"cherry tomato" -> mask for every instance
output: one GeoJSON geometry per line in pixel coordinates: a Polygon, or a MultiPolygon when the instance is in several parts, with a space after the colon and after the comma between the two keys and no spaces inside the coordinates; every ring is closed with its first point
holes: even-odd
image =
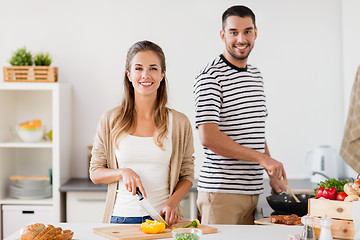
{"type": "Polygon", "coordinates": [[[341,192],[336,195],[336,200],[340,201],[344,201],[344,199],[348,196],[345,192],[341,192]]]}

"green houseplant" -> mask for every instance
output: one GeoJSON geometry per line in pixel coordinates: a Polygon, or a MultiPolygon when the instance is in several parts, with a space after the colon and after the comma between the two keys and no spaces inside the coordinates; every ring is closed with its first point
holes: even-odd
{"type": "Polygon", "coordinates": [[[50,66],[52,60],[49,53],[45,53],[41,52],[37,54],[33,57],[30,51],[26,51],[26,47],[23,47],[14,52],[10,60],[9,61],[12,66],[10,67],[3,67],[4,77],[4,81],[11,82],[57,82],[58,68],[50,66]]]}
{"type": "Polygon", "coordinates": [[[37,54],[36,54],[34,58],[34,62],[36,66],[50,66],[50,65],[52,61],[51,57],[50,57],[49,53],[39,53],[37,54]]]}
{"type": "Polygon", "coordinates": [[[23,47],[14,52],[9,62],[12,66],[32,66],[33,64],[33,58],[31,52],[26,50],[26,47],[23,47]]]}

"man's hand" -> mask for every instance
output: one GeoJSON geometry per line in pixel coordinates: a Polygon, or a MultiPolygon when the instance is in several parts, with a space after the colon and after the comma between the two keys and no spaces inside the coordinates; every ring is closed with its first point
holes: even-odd
{"type": "Polygon", "coordinates": [[[271,189],[271,194],[279,194],[283,192],[286,192],[287,190],[282,181],[280,181],[282,180],[275,177],[269,176],[270,184],[272,191],[271,189]]]}
{"type": "Polygon", "coordinates": [[[285,171],[282,163],[274,159],[267,155],[264,155],[264,156],[259,162],[260,165],[266,170],[269,175],[269,177],[277,178],[280,181],[281,178],[283,178],[285,183],[287,183],[287,179],[285,171]]]}

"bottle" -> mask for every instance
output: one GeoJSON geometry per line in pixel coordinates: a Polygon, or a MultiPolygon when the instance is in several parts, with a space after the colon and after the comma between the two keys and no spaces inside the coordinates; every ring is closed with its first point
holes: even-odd
{"type": "Polygon", "coordinates": [[[316,240],[314,232],[313,223],[314,225],[314,218],[308,214],[302,217],[301,218],[301,222],[302,222],[304,226],[304,230],[302,234],[301,235],[300,239],[303,240],[316,240]]]}
{"type": "Polygon", "coordinates": [[[325,214],[319,221],[321,226],[321,230],[319,240],[333,240],[332,234],[331,232],[331,228],[332,222],[333,222],[331,218],[328,218],[325,214]]]}

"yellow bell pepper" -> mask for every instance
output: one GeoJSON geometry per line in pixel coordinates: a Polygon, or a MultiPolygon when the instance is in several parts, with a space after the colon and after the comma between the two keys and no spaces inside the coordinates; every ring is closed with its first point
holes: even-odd
{"type": "Polygon", "coordinates": [[[200,224],[200,223],[198,219],[194,219],[189,225],[183,226],[183,228],[187,228],[191,227],[198,228],[200,224]]]}
{"type": "Polygon", "coordinates": [[[160,233],[164,231],[165,229],[165,224],[161,222],[154,220],[156,221],[154,221],[147,219],[146,220],[146,221],[141,224],[141,228],[143,232],[153,234],[160,233]]]}

